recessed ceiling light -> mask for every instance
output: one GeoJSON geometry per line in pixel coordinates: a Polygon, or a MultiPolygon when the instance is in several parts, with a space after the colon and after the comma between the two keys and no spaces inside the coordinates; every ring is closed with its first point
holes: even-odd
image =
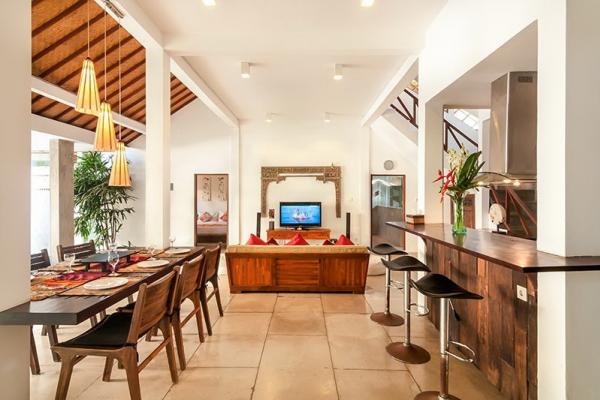
{"type": "Polygon", "coordinates": [[[364,7],[370,7],[374,4],[374,0],[361,0],[361,6],[364,7]]]}
{"type": "Polygon", "coordinates": [[[333,79],[336,80],[342,80],[343,78],[343,68],[341,64],[335,64],[334,68],[334,72],[333,79]]]}
{"type": "Polygon", "coordinates": [[[216,6],[216,0],[202,0],[203,4],[208,7],[212,7],[216,6]]]}
{"type": "Polygon", "coordinates": [[[265,118],[265,122],[270,123],[273,121],[273,114],[271,113],[267,113],[265,118]]]}
{"type": "Polygon", "coordinates": [[[241,77],[244,79],[249,79],[250,77],[250,63],[246,62],[242,62],[241,65],[241,77]]]}
{"type": "Polygon", "coordinates": [[[331,121],[331,117],[330,113],[325,112],[324,115],[324,122],[326,123],[330,123],[331,121]]]}

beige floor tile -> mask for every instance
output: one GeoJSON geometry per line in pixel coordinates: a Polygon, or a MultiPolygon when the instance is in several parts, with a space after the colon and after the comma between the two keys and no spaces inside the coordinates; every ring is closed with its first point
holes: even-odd
{"type": "MultiPolygon", "coordinates": [[[[439,337],[439,333],[431,321],[426,317],[414,317],[414,315],[411,319],[411,338],[424,338],[435,339],[439,337]]],[[[403,326],[387,327],[383,327],[389,335],[392,336],[404,337],[405,333],[405,327],[403,326]]]]}
{"type": "Polygon", "coordinates": [[[260,369],[267,369],[271,370],[275,369],[302,370],[314,370],[332,368],[327,338],[323,336],[299,336],[277,335],[269,335],[267,338],[261,361],[260,369]]]}
{"type": "MultiPolygon", "coordinates": [[[[100,379],[103,369],[103,363],[91,362],[93,358],[86,358],[74,367],[67,398],[70,399],[75,399],[90,386],[95,382],[100,379]]],[[[56,391],[60,369],[60,362],[53,365],[41,365],[41,375],[31,375],[30,382],[30,399],[50,399],[54,398],[56,391]]]]}
{"type": "Polygon", "coordinates": [[[323,309],[320,298],[288,297],[278,297],[275,307],[275,313],[286,312],[291,312],[318,313],[323,314],[323,309]]]}
{"type": "Polygon", "coordinates": [[[380,370],[406,370],[406,366],[396,360],[388,354],[385,348],[390,341],[388,337],[383,337],[359,338],[343,336],[335,336],[329,338],[332,358],[334,368],[341,369],[357,369],[380,370]]]}
{"type": "Polygon", "coordinates": [[[252,398],[254,400],[337,400],[338,398],[332,369],[299,370],[263,369],[261,365],[257,379],[254,394],[252,398]]]}
{"type": "Polygon", "coordinates": [[[310,292],[305,293],[287,292],[280,292],[282,293],[278,293],[278,297],[286,297],[307,298],[320,298],[322,294],[318,293],[314,293],[310,292]]]}
{"type": "Polygon", "coordinates": [[[419,389],[408,371],[385,371],[345,370],[335,369],[336,381],[340,400],[388,400],[392,399],[403,400],[412,400],[415,395],[419,393],[419,389]]]}
{"type": "Polygon", "coordinates": [[[226,313],[224,317],[220,318],[213,326],[213,335],[255,335],[264,337],[267,333],[272,314],[268,313],[226,313]]]}
{"type": "Polygon", "coordinates": [[[253,335],[248,336],[240,335],[214,335],[206,340],[191,357],[188,363],[188,367],[258,367],[264,344],[264,338],[259,336],[253,335]]]}
{"type": "Polygon", "coordinates": [[[378,324],[370,320],[369,314],[331,314],[327,313],[325,317],[327,329],[327,333],[329,337],[333,337],[338,336],[355,338],[357,339],[382,337],[387,338],[388,336],[383,328],[378,324]]]}
{"type": "Polygon", "coordinates": [[[255,368],[189,368],[181,374],[178,385],[173,385],[164,400],[184,400],[200,398],[204,400],[248,400],[252,397],[252,392],[257,372],[255,368]]]}
{"type": "Polygon", "coordinates": [[[325,323],[324,318],[322,313],[300,312],[284,312],[282,313],[275,313],[273,315],[269,329],[269,334],[282,335],[326,335],[325,323]]]}
{"type": "Polygon", "coordinates": [[[277,298],[277,294],[265,293],[243,293],[234,295],[230,301],[226,309],[227,312],[273,312],[274,306],[277,298]]]}
{"type": "Polygon", "coordinates": [[[364,296],[360,295],[344,294],[323,294],[322,299],[323,309],[325,313],[366,313],[370,314],[372,311],[364,296]]]}

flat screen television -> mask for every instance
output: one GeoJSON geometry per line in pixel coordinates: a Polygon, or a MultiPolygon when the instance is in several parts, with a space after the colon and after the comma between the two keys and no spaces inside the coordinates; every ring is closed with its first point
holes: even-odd
{"type": "Polygon", "coordinates": [[[317,227],[321,226],[321,202],[280,202],[280,227],[299,227],[304,228],[317,227]]]}

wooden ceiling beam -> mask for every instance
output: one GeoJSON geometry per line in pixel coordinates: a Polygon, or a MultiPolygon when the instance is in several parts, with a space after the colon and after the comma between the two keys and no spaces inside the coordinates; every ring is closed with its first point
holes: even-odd
{"type": "Polygon", "coordinates": [[[87,0],[79,0],[59,13],[42,24],[32,31],[32,38],[34,38],[38,35],[44,31],[57,23],[64,18],[77,11],[86,4],[87,0]]]}
{"type": "Polygon", "coordinates": [[[173,105],[183,98],[188,96],[189,93],[193,94],[188,88],[184,86],[184,89],[179,91],[179,93],[172,95],[171,98],[170,102],[171,106],[173,105]]]}
{"type": "MultiPolygon", "coordinates": [[[[75,29],[71,31],[67,34],[63,36],[58,40],[32,56],[32,62],[34,63],[38,61],[49,53],[57,48],[61,45],[87,29],[88,23],[82,24],[75,29]]],[[[100,13],[92,18],[89,22],[90,27],[92,26],[101,20],[104,14],[105,13],[100,13]]]]}
{"type": "Polygon", "coordinates": [[[172,104],[171,107],[171,114],[175,112],[172,110],[178,110],[192,101],[197,97],[191,92],[187,95],[188,96],[183,97],[178,101],[172,104]],[[178,109],[178,106],[182,106],[180,107],[178,109]]]}

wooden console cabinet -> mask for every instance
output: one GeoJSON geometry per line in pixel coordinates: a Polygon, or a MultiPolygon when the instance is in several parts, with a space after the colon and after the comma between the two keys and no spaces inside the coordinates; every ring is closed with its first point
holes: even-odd
{"type": "Polygon", "coordinates": [[[296,234],[300,233],[304,239],[309,240],[327,240],[331,238],[331,230],[323,228],[316,228],[314,229],[297,230],[293,229],[279,229],[267,230],[267,240],[273,239],[278,240],[291,240],[296,234]]]}

